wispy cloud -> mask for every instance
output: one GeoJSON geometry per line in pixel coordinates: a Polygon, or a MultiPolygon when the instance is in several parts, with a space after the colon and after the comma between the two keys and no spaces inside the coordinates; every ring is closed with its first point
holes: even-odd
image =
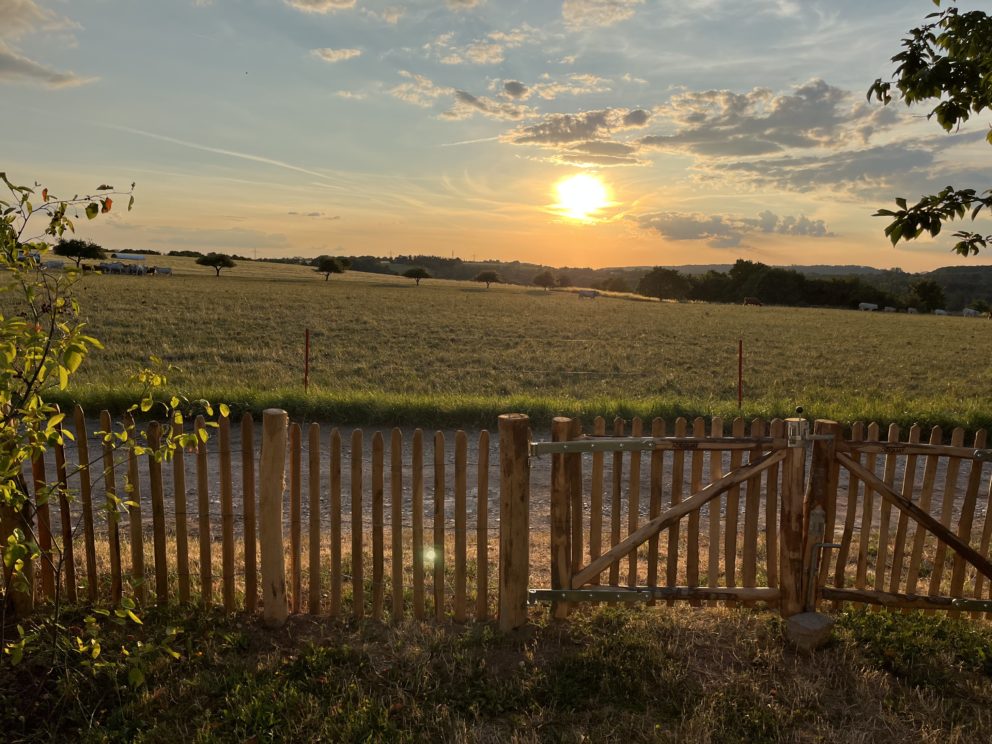
{"type": "Polygon", "coordinates": [[[328,48],[319,48],[311,51],[311,54],[320,59],[329,63],[334,63],[355,58],[362,54],[361,49],[351,48],[336,49],[328,48]]]}
{"type": "Polygon", "coordinates": [[[827,229],[825,221],[809,219],[805,215],[781,217],[766,209],[753,218],[730,215],[709,215],[669,211],[649,213],[631,217],[642,229],[654,231],[669,240],[677,241],[688,240],[702,240],[712,247],[721,248],[735,248],[741,245],[748,235],[754,233],[777,234],[815,238],[836,237],[827,229]]]}
{"type": "Polygon", "coordinates": [[[463,119],[479,113],[492,118],[510,120],[520,120],[532,112],[531,108],[519,104],[496,101],[487,97],[478,97],[461,90],[454,91],[455,104],[451,109],[443,113],[442,117],[452,119],[463,119]]]}
{"type": "Polygon", "coordinates": [[[324,14],[352,8],[356,5],[356,0],[283,0],[287,5],[295,9],[307,13],[324,14]]]}
{"type": "Polygon", "coordinates": [[[0,41],[0,81],[30,83],[41,83],[52,88],[63,88],[74,87],[94,82],[99,78],[81,76],[69,71],[59,71],[24,56],[0,41]]]}
{"type": "Polygon", "coordinates": [[[452,93],[453,89],[437,85],[425,76],[404,70],[398,73],[408,81],[392,87],[388,92],[395,97],[405,102],[422,107],[430,107],[442,96],[452,93]]]}
{"type": "Polygon", "coordinates": [[[562,7],[562,17],[566,26],[572,30],[608,26],[630,18],[635,12],[638,6],[642,5],[644,0],[564,0],[562,7]]]}

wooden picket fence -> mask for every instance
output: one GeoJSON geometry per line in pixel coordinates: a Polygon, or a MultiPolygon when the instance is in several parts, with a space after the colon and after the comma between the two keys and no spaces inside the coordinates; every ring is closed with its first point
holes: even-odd
{"type": "MultiPolygon", "coordinates": [[[[275,496],[280,509],[285,498],[289,513],[274,525],[262,523],[256,469],[261,453],[255,442],[255,423],[249,413],[240,420],[240,449],[232,450],[231,420],[221,416],[216,432],[189,451],[178,448],[169,462],[104,443],[91,452],[92,430],[79,406],[71,414],[76,446],[54,446],[54,474],[43,456],[33,463],[32,476],[37,512],[37,536],[43,555],[37,563],[36,594],[39,600],[54,600],[57,592],[70,601],[117,604],[126,593],[140,603],[192,602],[253,611],[260,605],[259,527],[289,533],[289,544],[279,559],[288,562],[289,605],[293,612],[382,618],[387,606],[390,617],[487,619],[493,600],[488,571],[496,551],[489,524],[489,433],[479,433],[474,466],[470,469],[468,436],[462,431],[455,433],[452,463],[445,434],[437,431],[429,449],[419,428],[407,442],[399,429],[371,435],[371,457],[366,461],[366,436],[359,428],[350,434],[350,452],[345,452],[339,429],[323,432],[315,422],[304,431],[298,423],[288,425],[288,488],[280,472],[275,496]],[[232,462],[240,455],[240,477],[236,480],[232,462]],[[471,491],[474,509],[470,520],[468,505],[471,491]],[[342,468],[350,469],[350,479],[342,479],[342,468]]],[[[157,449],[165,433],[154,421],[146,426],[148,448],[157,449]]],[[[110,433],[113,422],[104,410],[98,428],[110,433]]],[[[192,429],[210,431],[199,416],[192,429]]]]}
{"type": "MultiPolygon", "coordinates": [[[[279,622],[289,611],[360,618],[484,620],[496,613],[505,630],[527,622],[529,602],[549,599],[560,617],[581,601],[659,601],[777,607],[785,616],[822,606],[822,601],[972,612],[975,617],[991,611],[992,483],[984,430],[965,447],[963,431],[932,429],[926,442],[918,425],[903,434],[892,425],[883,441],[879,425],[854,424],[847,438],[833,422],[818,422],[812,438],[793,432],[804,421],[641,420],[596,421],[587,435],[577,420],[554,419],[551,443],[534,442],[526,415],[500,416],[498,462],[487,431],[471,444],[463,431],[449,440],[442,434],[324,430],[316,423],[303,428],[278,411],[259,442],[251,415],[240,421],[240,446],[232,446],[231,420],[222,416],[215,435],[165,462],[88,437],[84,412],[76,406],[70,417],[77,445],[53,447],[54,464],[40,457],[32,466],[39,544],[45,556],[35,568],[37,598],[115,604],[128,595],[140,603],[180,601],[255,611],[261,606],[268,620],[279,622]],[[547,512],[536,515],[531,492],[549,495],[547,512]],[[499,514],[490,514],[490,492],[499,487],[499,514]],[[549,452],[548,477],[533,466],[549,452]]],[[[166,432],[153,422],[145,427],[153,450],[166,432]]],[[[111,432],[112,418],[103,411],[98,428],[111,432]]]]}

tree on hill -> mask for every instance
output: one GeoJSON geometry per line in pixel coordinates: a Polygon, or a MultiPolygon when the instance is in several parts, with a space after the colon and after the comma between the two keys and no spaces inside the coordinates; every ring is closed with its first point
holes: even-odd
{"type": "Polygon", "coordinates": [[[606,291],[617,292],[629,292],[629,286],[624,278],[618,276],[614,276],[591,284],[592,288],[606,291]]]}
{"type": "Polygon", "coordinates": [[[417,286],[419,286],[421,280],[432,278],[432,276],[428,271],[421,267],[414,267],[407,270],[402,275],[407,278],[411,278],[415,280],[417,286]]]}
{"type": "Polygon", "coordinates": [[[639,280],[637,288],[638,294],[657,298],[661,300],[668,298],[682,301],[688,294],[691,287],[689,280],[676,270],[660,267],[656,267],[639,280]]]}
{"type": "Polygon", "coordinates": [[[940,285],[935,281],[930,279],[923,279],[913,283],[907,302],[908,306],[915,307],[924,312],[932,312],[937,309],[943,309],[946,303],[944,292],[940,285]]]}
{"type": "Polygon", "coordinates": [[[556,281],[554,276],[551,271],[543,271],[535,276],[533,280],[534,285],[542,287],[547,291],[556,285],[556,281]]]}
{"type": "Polygon", "coordinates": [[[557,286],[564,288],[571,287],[573,286],[573,282],[569,274],[560,273],[557,278],[557,286]]]}
{"type": "Polygon", "coordinates": [[[52,252],[56,255],[73,259],[78,269],[83,259],[99,260],[106,258],[106,251],[99,245],[93,242],[80,239],[71,239],[69,240],[60,240],[54,247],[52,252]]]}
{"type": "Polygon", "coordinates": [[[342,262],[337,258],[329,256],[320,256],[315,261],[314,272],[325,274],[325,281],[329,280],[331,274],[339,274],[345,272],[345,267],[342,262]]]}
{"type": "MultiPolygon", "coordinates": [[[[908,104],[938,101],[928,114],[947,132],[951,132],[970,117],[992,107],[992,17],[981,11],[961,12],[950,1],[943,10],[927,15],[925,23],[909,32],[911,37],[902,40],[903,51],[891,58],[897,65],[894,81],[877,79],[868,92],[868,100],[874,96],[886,106],[893,100],[893,95],[908,104]]],[[[936,194],[924,196],[912,206],[902,197],[896,199],[897,210],[879,209],[874,215],[893,218],[884,231],[894,246],[900,240],[913,240],[925,232],[937,236],[944,223],[970,215],[972,221],[984,209],[992,209],[992,190],[960,189],[948,186],[936,194]]],[[[965,257],[992,243],[992,236],[961,230],[953,235],[960,240],[951,249],[965,257]]],[[[985,136],[992,145],[992,129],[985,136]]],[[[934,0],[935,5],[940,6],[943,0],[934,0]]]]}
{"type": "Polygon", "coordinates": [[[474,277],[474,281],[486,283],[486,288],[488,289],[492,283],[500,283],[502,280],[500,276],[496,271],[488,270],[479,273],[474,277]]]}
{"type": "Polygon", "coordinates": [[[211,252],[206,255],[196,259],[196,264],[214,268],[218,278],[221,270],[225,268],[232,268],[236,265],[232,258],[225,254],[215,253],[211,252]]]}

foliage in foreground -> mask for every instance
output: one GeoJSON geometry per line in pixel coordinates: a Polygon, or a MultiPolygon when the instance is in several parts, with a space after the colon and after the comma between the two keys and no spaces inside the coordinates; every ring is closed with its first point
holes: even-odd
{"type": "Polygon", "coordinates": [[[265,632],[254,618],[175,608],[149,610],[145,625],[122,636],[156,639],[169,627],[176,632],[181,662],[148,662],[142,680],[129,679],[118,670],[83,668],[76,658],[53,670],[44,658],[29,658],[17,673],[0,666],[0,696],[20,704],[0,707],[0,726],[9,741],[273,741],[706,741],[710,742],[984,740],[991,722],[992,680],[987,660],[992,652],[992,630],[968,622],[918,614],[842,613],[834,642],[814,656],[799,655],[783,645],[780,619],[768,612],[681,608],[627,609],[603,608],[583,612],[564,623],[549,622],[543,613],[523,632],[501,636],[489,624],[439,627],[408,622],[394,629],[371,621],[360,625],[298,616],[281,632],[265,632]]]}

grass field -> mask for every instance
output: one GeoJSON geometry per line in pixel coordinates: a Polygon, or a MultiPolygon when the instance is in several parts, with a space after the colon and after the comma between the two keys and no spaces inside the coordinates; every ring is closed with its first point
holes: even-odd
{"type": "Polygon", "coordinates": [[[986,320],[832,310],[645,302],[622,297],[580,301],[574,293],[429,279],[418,287],[409,279],[350,272],[327,281],[306,267],[246,262],[216,278],[212,269],[196,266],[191,259],[149,257],[149,263],[174,266],[172,278],[86,275],[77,288],[86,321],[107,348],[88,359],[68,395],[89,407],[121,407],[133,397],[120,383],[152,353],[182,369],[170,382],[187,394],[226,401],[236,408],[285,407],[297,414],[347,423],[492,424],[497,413],[519,409],[542,418],[557,414],[602,415],[736,415],[737,341],[744,339],[745,416],[785,416],[800,404],[814,417],[962,425],[970,429],[992,424],[990,323],[986,320]],[[311,328],[310,394],[303,394],[304,328],[311,328]]]}

